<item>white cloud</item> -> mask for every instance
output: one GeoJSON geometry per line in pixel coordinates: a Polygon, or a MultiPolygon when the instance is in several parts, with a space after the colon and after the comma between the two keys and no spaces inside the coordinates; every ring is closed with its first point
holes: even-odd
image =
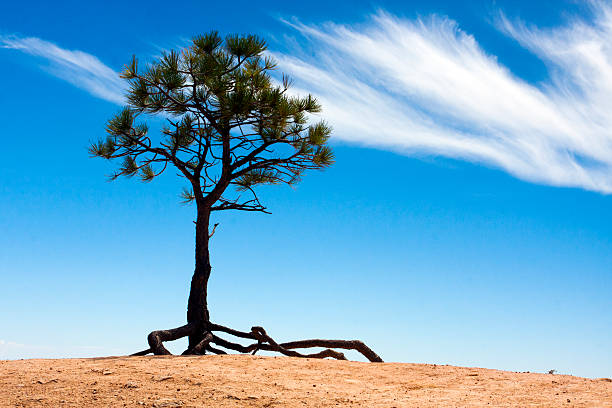
{"type": "Polygon", "coordinates": [[[124,81],[119,78],[118,73],[104,64],[96,56],[77,50],[66,50],[50,42],[35,37],[24,38],[13,36],[0,36],[0,48],[19,50],[28,54],[46,59],[50,64],[47,68],[50,73],[74,85],[87,91],[97,97],[118,104],[124,103],[123,93],[125,88],[124,81]]]}
{"type": "Polygon", "coordinates": [[[324,114],[336,128],[335,136],[345,141],[394,150],[405,154],[424,153],[481,162],[501,168],[522,179],[551,185],[579,187],[606,193],[612,193],[612,53],[612,13],[608,7],[598,5],[598,19],[590,24],[578,21],[554,30],[542,31],[501,18],[500,26],[549,65],[553,74],[549,84],[537,87],[515,76],[495,58],[482,50],[475,38],[462,31],[454,21],[441,17],[413,20],[399,19],[384,13],[375,14],[367,25],[356,27],[331,24],[313,26],[291,23],[309,42],[308,52],[301,55],[275,54],[282,69],[294,77],[298,86],[318,96],[324,107],[324,114]]]}
{"type": "MultiPolygon", "coordinates": [[[[548,83],[536,86],[518,77],[482,49],[475,38],[461,30],[456,22],[440,17],[412,20],[397,18],[381,12],[364,25],[352,26],[329,24],[315,27],[297,23],[290,24],[306,38],[307,52],[275,53],[281,69],[294,77],[300,92],[308,91],[319,97],[324,107],[324,115],[335,128],[334,137],[347,142],[395,151],[406,155],[431,154],[483,163],[500,168],[522,179],[545,184],[576,187],[606,193],[612,192],[612,47],[612,9],[604,3],[593,3],[596,18],[590,22],[576,20],[556,29],[540,30],[500,17],[498,27],[547,64],[552,72],[548,83]]],[[[116,72],[91,55],[80,51],[68,51],[42,39],[0,36],[0,47],[19,50],[48,60],[53,74],[105,100],[121,104],[125,85],[116,72]]]]}

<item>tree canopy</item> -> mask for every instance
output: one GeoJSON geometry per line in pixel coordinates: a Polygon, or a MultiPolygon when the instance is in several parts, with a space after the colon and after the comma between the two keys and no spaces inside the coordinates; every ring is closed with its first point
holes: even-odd
{"type": "Polygon", "coordinates": [[[333,163],[333,153],[327,144],[332,129],[324,120],[309,124],[312,115],[321,111],[321,106],[312,95],[298,96],[290,93],[291,81],[285,76],[276,79],[271,75],[276,67],[275,61],[266,53],[266,42],[255,35],[229,35],[223,39],[216,31],[193,38],[191,45],[179,51],[170,51],[142,68],[135,56],[120,75],[129,82],[125,108],[107,122],[107,136],[90,146],[90,154],[103,158],[123,160],[110,178],[139,176],[145,182],[151,181],[172,165],[190,182],[181,195],[185,202],[194,201],[212,211],[233,209],[252,211],[266,211],[253,188],[261,184],[297,183],[305,170],[324,168],[333,163]],[[147,123],[142,120],[143,114],[161,115],[166,121],[158,137],[151,137],[147,123]]]}

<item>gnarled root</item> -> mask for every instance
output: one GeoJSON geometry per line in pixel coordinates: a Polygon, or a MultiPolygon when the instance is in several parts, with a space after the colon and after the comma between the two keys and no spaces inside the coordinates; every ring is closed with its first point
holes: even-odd
{"type": "Polygon", "coordinates": [[[172,355],[163,345],[163,342],[176,340],[193,334],[196,330],[196,325],[188,324],[174,329],[152,331],[147,338],[150,348],[133,354],[130,356],[143,356],[152,353],[155,355],[172,355]]]}
{"type": "Polygon", "coordinates": [[[213,336],[211,332],[206,332],[203,339],[195,346],[191,349],[188,349],[183,352],[182,355],[203,355],[208,347],[210,343],[213,339],[213,336]]]}
{"type": "MultiPolygon", "coordinates": [[[[207,351],[217,354],[228,354],[223,350],[212,347],[211,343],[224,348],[242,353],[249,353],[254,354],[260,350],[278,352],[287,356],[309,358],[325,358],[329,357],[341,360],[347,360],[344,354],[333,349],[355,350],[372,362],[384,362],[375,352],[362,342],[358,340],[339,340],[311,339],[282,343],[278,343],[266,333],[262,327],[256,326],[252,327],[250,332],[243,332],[212,323],[207,323],[207,330],[203,335],[202,340],[193,348],[185,350],[182,355],[202,355],[207,351]],[[255,341],[247,346],[226,340],[212,333],[214,332],[223,332],[241,338],[255,341]],[[324,348],[321,352],[307,354],[301,353],[293,349],[324,348]]],[[[132,356],[142,356],[151,353],[158,355],[170,355],[171,353],[163,346],[163,342],[175,340],[194,334],[198,327],[188,324],[174,329],[154,331],[149,334],[148,339],[150,348],[140,352],[132,354],[132,356]]]]}

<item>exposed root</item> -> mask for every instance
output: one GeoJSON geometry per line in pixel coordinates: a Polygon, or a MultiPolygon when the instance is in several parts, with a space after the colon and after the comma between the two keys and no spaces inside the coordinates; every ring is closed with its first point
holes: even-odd
{"type": "Polygon", "coordinates": [[[218,355],[224,355],[228,354],[228,353],[224,351],[213,347],[209,345],[206,349],[206,350],[218,355]]]}
{"type": "Polygon", "coordinates": [[[336,348],[356,350],[370,361],[373,362],[384,362],[376,353],[360,340],[337,340],[315,339],[308,339],[310,340],[305,340],[282,343],[280,346],[284,347],[286,349],[319,347],[336,348]]]}
{"type": "Polygon", "coordinates": [[[195,346],[191,349],[188,349],[183,352],[183,355],[201,355],[205,354],[206,349],[209,347],[209,343],[213,340],[213,336],[211,332],[206,332],[203,339],[195,346]]]}
{"type": "Polygon", "coordinates": [[[145,356],[151,353],[153,353],[149,347],[148,349],[131,354],[128,356],[145,356]]]}
{"type": "MultiPolygon", "coordinates": [[[[333,349],[355,350],[372,362],[384,362],[375,352],[362,342],[358,340],[337,340],[315,339],[304,340],[282,343],[278,343],[266,333],[262,327],[256,326],[252,327],[250,332],[243,332],[213,323],[207,323],[208,330],[204,334],[202,340],[193,348],[185,350],[182,355],[202,355],[207,351],[217,354],[228,354],[223,350],[215,348],[211,344],[242,353],[250,353],[254,354],[260,350],[277,352],[287,356],[307,358],[332,358],[340,360],[347,360],[344,354],[333,349]],[[223,332],[241,338],[255,341],[247,346],[226,340],[212,333],[214,332],[223,332]],[[316,353],[305,354],[294,350],[304,348],[324,348],[324,350],[316,353]]],[[[141,356],[151,353],[158,355],[170,355],[171,353],[163,346],[163,342],[175,340],[194,334],[197,330],[195,325],[188,324],[177,328],[151,332],[148,337],[150,348],[133,354],[131,356],[141,356]]]]}
{"type": "MultiPolygon", "coordinates": [[[[174,329],[153,331],[149,334],[147,339],[150,347],[149,351],[156,355],[172,355],[163,345],[163,342],[176,340],[194,333],[196,329],[196,325],[188,324],[174,329]]],[[[139,353],[139,355],[143,355],[144,351],[139,353]]]]}

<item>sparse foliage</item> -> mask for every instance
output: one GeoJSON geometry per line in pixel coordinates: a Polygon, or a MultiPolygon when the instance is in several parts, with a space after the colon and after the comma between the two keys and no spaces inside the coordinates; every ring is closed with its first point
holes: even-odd
{"type": "Polygon", "coordinates": [[[321,111],[321,106],[311,94],[304,97],[288,94],[290,82],[285,76],[277,85],[269,74],[276,66],[272,58],[264,56],[265,42],[255,36],[227,36],[224,42],[216,32],[194,38],[191,46],[180,51],[171,51],[142,69],[134,57],[121,76],[129,81],[128,105],[107,123],[107,137],[91,145],[90,154],[107,159],[120,159],[121,163],[111,178],[139,176],[144,181],[151,181],[172,165],[188,180],[191,193],[184,193],[180,196],[186,201],[196,201],[210,207],[210,211],[233,209],[255,211],[265,211],[256,194],[254,187],[263,184],[297,183],[305,170],[325,168],[333,163],[333,154],[327,143],[332,129],[323,120],[309,125],[308,118],[321,111]],[[140,120],[143,114],[163,115],[167,123],[158,138],[151,138],[147,124],[140,120]]]}

